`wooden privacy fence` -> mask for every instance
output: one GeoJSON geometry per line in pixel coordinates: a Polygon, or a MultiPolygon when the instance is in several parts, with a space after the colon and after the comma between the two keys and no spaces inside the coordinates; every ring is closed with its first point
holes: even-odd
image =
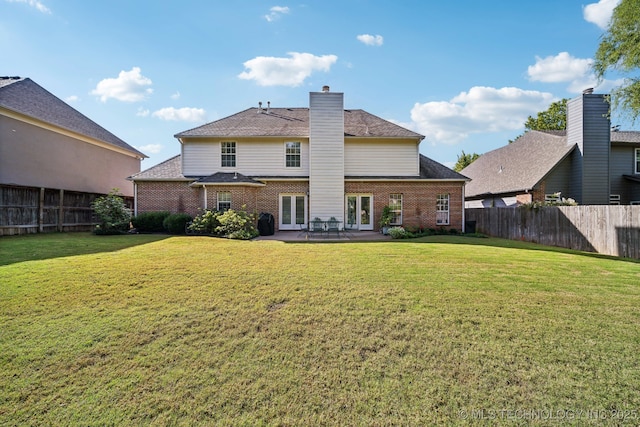
{"type": "Polygon", "coordinates": [[[569,206],[543,207],[538,209],[518,208],[481,208],[465,210],[466,221],[475,222],[476,231],[490,236],[538,243],[542,244],[623,257],[640,259],[640,206],[592,205],[594,206],[569,206]]]}
{"type": "Polygon", "coordinates": [[[101,194],[75,192],[57,189],[39,188],[12,186],[0,186],[0,236],[43,232],[64,231],[90,231],[95,223],[93,212],[90,204],[101,194]]]}

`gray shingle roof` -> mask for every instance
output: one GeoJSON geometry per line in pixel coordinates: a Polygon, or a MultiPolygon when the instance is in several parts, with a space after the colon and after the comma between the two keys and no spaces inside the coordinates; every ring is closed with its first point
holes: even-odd
{"type": "MultiPolygon", "coordinates": [[[[309,108],[270,108],[268,114],[264,108],[260,114],[258,108],[250,108],[219,120],[176,134],[175,138],[192,137],[234,137],[257,136],[282,136],[309,137],[309,108]]],[[[363,110],[345,110],[344,117],[344,130],[345,136],[364,137],[397,137],[423,139],[424,136],[373,115],[363,110]]]]}
{"type": "Polygon", "coordinates": [[[216,172],[214,174],[200,178],[195,182],[200,183],[207,183],[230,184],[253,184],[264,185],[264,184],[242,174],[238,173],[234,173],[216,172]]]}
{"type": "Polygon", "coordinates": [[[176,180],[189,181],[193,180],[182,175],[181,155],[177,155],[158,164],[129,177],[130,180],[138,180],[142,181],[147,180],[170,180],[168,181],[176,180]]]}
{"type": "Polygon", "coordinates": [[[28,78],[10,77],[1,77],[0,82],[0,107],[28,116],[73,132],[93,138],[127,151],[143,158],[147,156],[142,153],[85,116],[28,78]]]}
{"type": "Polygon", "coordinates": [[[481,156],[460,172],[473,180],[466,187],[466,197],[472,197],[487,194],[499,194],[519,192],[532,189],[539,182],[563,159],[575,148],[575,144],[569,145],[566,137],[556,132],[547,132],[531,131],[526,133],[511,144],[481,155],[481,156]]]}

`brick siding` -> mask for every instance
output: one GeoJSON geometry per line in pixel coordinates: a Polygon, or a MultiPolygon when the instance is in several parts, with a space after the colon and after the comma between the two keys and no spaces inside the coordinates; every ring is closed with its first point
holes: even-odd
{"type": "MultiPolygon", "coordinates": [[[[444,227],[462,230],[464,204],[462,198],[462,183],[456,182],[374,182],[345,182],[345,193],[354,194],[373,194],[373,223],[377,231],[379,218],[384,206],[389,204],[389,194],[403,194],[403,225],[411,227],[440,228],[436,223],[436,206],[437,196],[441,194],[449,194],[450,224],[444,227]]],[[[231,192],[232,209],[240,209],[244,204],[248,212],[257,214],[267,212],[274,215],[276,227],[279,223],[279,195],[284,193],[291,194],[307,194],[309,190],[308,182],[296,181],[269,181],[265,187],[235,186],[207,186],[207,208],[217,209],[217,192],[231,192]]],[[[142,181],[137,183],[138,213],[153,211],[185,212],[196,216],[204,206],[204,190],[200,187],[190,187],[188,182],[156,182],[142,181]]]]}

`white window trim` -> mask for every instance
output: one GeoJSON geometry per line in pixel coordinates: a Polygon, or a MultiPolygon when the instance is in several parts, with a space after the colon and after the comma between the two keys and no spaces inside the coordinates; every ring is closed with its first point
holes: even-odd
{"type": "Polygon", "coordinates": [[[284,149],[284,167],[287,169],[300,169],[302,166],[302,143],[299,141],[285,141],[283,145],[284,149]],[[288,166],[287,163],[287,144],[290,144],[288,143],[293,143],[298,144],[299,150],[298,157],[299,155],[299,166],[288,166]]]}
{"type": "Polygon", "coordinates": [[[392,193],[389,197],[389,206],[392,207],[391,199],[395,197],[392,196],[400,196],[395,198],[400,200],[399,201],[400,209],[392,209],[392,210],[396,215],[395,214],[396,221],[390,223],[390,225],[394,225],[397,226],[402,225],[403,221],[403,194],[401,193],[392,193]]]}
{"type": "Polygon", "coordinates": [[[634,167],[635,171],[633,172],[636,174],[640,174],[640,148],[635,148],[635,152],[634,167]]]}
{"type": "Polygon", "coordinates": [[[220,144],[220,167],[223,168],[230,168],[228,169],[236,168],[238,163],[238,145],[236,141],[221,141],[220,144]],[[223,160],[223,156],[227,155],[231,155],[227,153],[223,153],[223,145],[229,143],[233,143],[234,145],[234,154],[233,152],[234,160],[234,166],[225,166],[223,160]]]}
{"type": "Polygon", "coordinates": [[[229,205],[229,209],[231,209],[232,203],[232,197],[231,192],[225,191],[221,191],[223,192],[217,192],[216,195],[216,208],[218,211],[222,211],[222,209],[220,209],[220,204],[221,202],[230,204],[229,205]],[[229,200],[221,200],[221,194],[228,194],[229,196],[229,200]]]}
{"type": "Polygon", "coordinates": [[[451,199],[450,194],[438,194],[436,200],[436,225],[444,226],[445,225],[450,225],[450,207],[451,199]],[[447,203],[446,205],[447,209],[440,209],[440,201],[441,197],[446,197],[447,203]],[[446,220],[444,221],[441,220],[441,214],[446,212],[446,220]]]}

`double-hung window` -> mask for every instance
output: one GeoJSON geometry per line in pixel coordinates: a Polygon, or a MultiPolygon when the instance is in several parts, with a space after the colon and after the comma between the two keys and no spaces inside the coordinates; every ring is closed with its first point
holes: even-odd
{"type": "Polygon", "coordinates": [[[299,168],[301,165],[301,142],[285,142],[285,164],[287,168],[299,168]]]}
{"type": "Polygon", "coordinates": [[[393,220],[389,223],[392,225],[401,225],[403,220],[402,215],[402,194],[391,194],[389,200],[389,206],[391,211],[393,215],[393,220]]]}
{"type": "Polygon", "coordinates": [[[640,174],[640,148],[636,148],[635,151],[635,174],[640,174]]]}
{"type": "Polygon", "coordinates": [[[449,225],[449,194],[440,194],[437,196],[436,209],[436,225],[449,225]]]}
{"type": "Polygon", "coordinates": [[[221,212],[224,212],[230,209],[231,209],[231,193],[229,192],[218,192],[217,195],[217,210],[221,212]]]}
{"type": "Polygon", "coordinates": [[[221,142],[221,167],[236,167],[236,142],[221,142]]]}

